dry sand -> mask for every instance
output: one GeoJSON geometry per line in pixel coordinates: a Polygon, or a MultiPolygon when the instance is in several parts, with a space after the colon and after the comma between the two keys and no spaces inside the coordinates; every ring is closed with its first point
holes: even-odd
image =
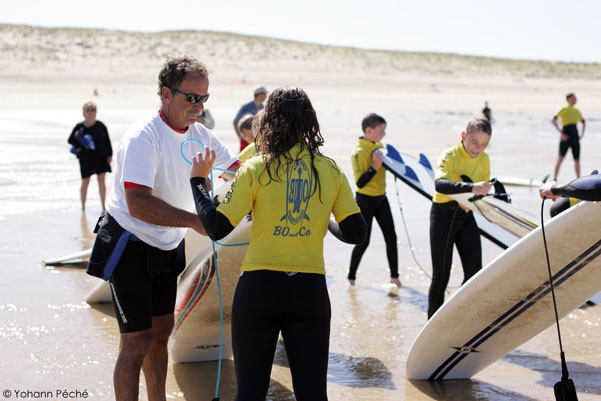
{"type": "MultiPolygon", "coordinates": [[[[252,88],[259,84],[272,88],[283,85],[303,86],[315,105],[326,142],[326,151],[350,174],[349,154],[359,132],[361,118],[368,112],[380,112],[389,122],[385,141],[410,154],[424,153],[434,162],[444,148],[455,144],[469,117],[478,115],[487,99],[496,121],[489,151],[493,174],[540,178],[552,172],[558,139],[548,120],[563,105],[566,92],[575,92],[587,121],[587,133],[583,143],[582,172],[599,167],[597,152],[601,143],[601,65],[505,60],[441,54],[370,51],[210,32],[134,33],[102,30],[62,29],[0,25],[0,232],[2,277],[0,283],[0,341],[4,354],[0,362],[0,388],[55,390],[60,387],[90,391],[97,400],[112,399],[111,373],[119,339],[111,307],[91,308],[81,301],[95,281],[73,269],[44,269],[39,260],[89,247],[93,237],[88,232],[100,209],[94,183],[90,186],[87,215],[79,216],[77,161],[69,154],[66,139],[73,125],[82,119],[80,106],[90,98],[99,104],[98,118],[107,125],[115,147],[127,127],[141,115],[158,109],[156,77],[166,55],[190,54],[205,62],[212,69],[209,107],[216,121],[215,133],[232,148],[238,148],[230,122],[239,106],[251,98],[252,88]]],[[[408,382],[403,375],[407,351],[425,320],[426,295],[429,283],[410,256],[396,203],[393,180],[389,179],[389,193],[397,226],[401,276],[406,287],[398,291],[386,287],[386,266],[382,237],[377,229],[360,269],[357,288],[346,286],[345,273],[351,249],[326,236],[326,260],[333,311],[329,386],[330,400],[523,399],[553,399],[552,385],[560,376],[554,332],[548,330],[470,380],[430,384],[408,382]]],[[[596,335],[601,324],[601,310],[578,310],[565,319],[566,349],[581,400],[594,400],[601,396],[601,363],[596,335]]],[[[201,400],[211,397],[216,364],[169,365],[168,392],[171,399],[201,400]]],[[[405,186],[399,188],[418,261],[429,271],[428,204],[405,186]]],[[[276,356],[270,400],[293,399],[291,383],[282,347],[276,356]]],[[[515,189],[513,202],[536,213],[540,204],[534,191],[515,189]]],[[[234,392],[233,363],[226,361],[222,381],[222,399],[229,399],[234,392]]],[[[486,240],[483,244],[485,264],[501,251],[486,240]]],[[[569,156],[560,172],[560,179],[571,179],[574,174],[569,156]]],[[[460,264],[456,255],[451,286],[461,282],[460,264]]]]}

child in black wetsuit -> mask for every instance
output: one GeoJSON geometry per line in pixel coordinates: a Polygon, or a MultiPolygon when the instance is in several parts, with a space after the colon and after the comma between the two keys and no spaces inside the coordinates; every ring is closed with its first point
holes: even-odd
{"type": "Polygon", "coordinates": [[[359,138],[351,157],[355,181],[357,186],[355,198],[367,225],[367,237],[363,243],[355,246],[352,252],[348,276],[349,283],[354,286],[359,263],[369,244],[372,224],[374,216],[380,227],[385,240],[387,257],[390,271],[390,282],[401,288],[398,270],[398,260],[397,239],[390,207],[386,194],[386,179],[385,170],[382,166],[383,155],[380,151],[383,147],[381,140],[385,136],[386,122],[383,117],[373,113],[366,116],[361,123],[364,136],[359,138]]]}
{"type": "Polygon", "coordinates": [[[490,163],[488,155],[484,152],[490,140],[492,131],[490,123],[486,119],[474,118],[468,124],[466,129],[461,135],[461,141],[453,147],[444,151],[439,160],[435,176],[435,193],[430,215],[430,241],[433,275],[429,292],[428,319],[434,314],[444,302],[444,295],[450,276],[452,262],[453,244],[457,247],[464,272],[464,283],[482,268],[482,254],[479,230],[472,212],[464,206],[452,199],[448,194],[471,192],[478,195],[486,195],[491,188],[490,177],[490,163]],[[464,182],[462,176],[468,177],[472,182],[464,182]]]}

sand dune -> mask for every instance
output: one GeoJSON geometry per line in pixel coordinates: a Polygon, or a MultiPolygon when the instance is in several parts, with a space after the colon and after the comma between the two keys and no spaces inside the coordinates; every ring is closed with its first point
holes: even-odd
{"type": "Polygon", "coordinates": [[[411,73],[420,75],[499,76],[550,78],[574,78],[601,79],[601,65],[597,63],[566,63],[501,59],[450,54],[365,50],[354,48],[319,45],[276,39],[206,31],[171,31],[155,33],[145,33],[95,29],[51,28],[11,25],[0,25],[0,52],[3,56],[0,62],[3,68],[16,69],[23,73],[22,66],[33,67],[43,63],[45,68],[59,73],[65,64],[74,69],[104,68],[108,74],[119,74],[126,70],[155,67],[157,62],[172,54],[191,54],[204,60],[215,69],[249,69],[248,65],[254,65],[258,68],[269,65],[271,71],[288,72],[330,72],[347,74],[352,73],[384,73],[388,74],[411,73]]]}

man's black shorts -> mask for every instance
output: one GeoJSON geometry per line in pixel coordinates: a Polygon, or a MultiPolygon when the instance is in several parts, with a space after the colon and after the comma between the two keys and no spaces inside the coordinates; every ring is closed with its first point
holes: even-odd
{"type": "Polygon", "coordinates": [[[172,251],[162,251],[143,242],[129,241],[126,246],[114,272],[109,280],[116,315],[121,333],[139,332],[152,328],[152,317],[173,314],[175,305],[177,286],[177,277],[185,267],[184,240],[172,251]]]}

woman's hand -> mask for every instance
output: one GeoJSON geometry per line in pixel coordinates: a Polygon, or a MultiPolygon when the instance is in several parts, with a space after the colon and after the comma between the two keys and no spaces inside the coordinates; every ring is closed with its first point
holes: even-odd
{"type": "Polygon", "coordinates": [[[479,182],[474,184],[471,191],[477,195],[481,195],[483,196],[487,195],[491,188],[493,184],[491,182],[485,181],[483,182],[479,182]]]}
{"type": "Polygon", "coordinates": [[[211,170],[216,158],[215,152],[212,148],[205,147],[204,156],[202,152],[198,152],[197,155],[192,158],[192,167],[190,177],[200,177],[207,178],[210,174],[211,170]]]}

